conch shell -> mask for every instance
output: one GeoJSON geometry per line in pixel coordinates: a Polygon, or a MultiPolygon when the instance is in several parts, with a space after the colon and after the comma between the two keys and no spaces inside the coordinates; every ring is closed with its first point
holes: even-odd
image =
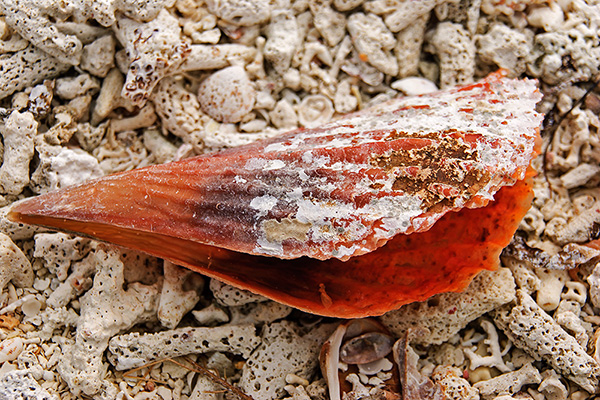
{"type": "Polygon", "coordinates": [[[533,109],[541,97],[533,80],[508,80],[501,71],[478,83],[422,96],[395,99],[313,129],[300,129],[238,148],[108,176],[84,184],[22,201],[14,206],[8,217],[13,220],[73,232],[158,256],[220,280],[315,314],[345,317],[373,316],[440,292],[462,290],[479,270],[496,268],[500,250],[506,246],[530,203],[530,186],[525,180],[530,161],[537,154],[541,116],[533,109]]]}

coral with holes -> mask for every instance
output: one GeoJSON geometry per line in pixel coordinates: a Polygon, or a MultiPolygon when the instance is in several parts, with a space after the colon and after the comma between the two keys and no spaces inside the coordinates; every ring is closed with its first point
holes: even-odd
{"type": "Polygon", "coordinates": [[[269,399],[275,399],[280,397],[285,393],[286,379],[287,374],[294,374],[308,380],[318,368],[318,355],[321,346],[333,331],[337,324],[333,323],[325,323],[313,328],[303,327],[288,321],[281,321],[264,326],[261,336],[262,342],[250,356],[244,365],[239,385],[248,394],[254,398],[269,399]]]}
{"type": "Polygon", "coordinates": [[[563,375],[592,394],[597,390],[600,377],[600,366],[596,360],[589,356],[584,348],[542,309],[538,305],[532,298],[521,290],[517,290],[516,302],[501,307],[494,311],[494,321],[514,344],[538,360],[542,359],[563,375]]]}
{"type": "Polygon", "coordinates": [[[483,400],[490,400],[495,398],[499,395],[513,395],[520,391],[524,386],[534,384],[539,384],[542,379],[538,370],[531,364],[527,364],[516,371],[509,372],[487,380],[478,382],[473,385],[479,392],[480,395],[483,400]]]}
{"type": "Polygon", "coordinates": [[[0,233],[0,290],[3,290],[8,283],[11,282],[15,285],[21,287],[30,287],[33,283],[34,276],[31,264],[30,262],[20,248],[15,245],[11,238],[3,233],[0,233]]]}
{"type": "Polygon", "coordinates": [[[440,344],[448,340],[462,329],[470,322],[482,315],[496,308],[513,300],[515,284],[509,269],[501,268],[494,272],[484,271],[478,274],[463,293],[446,293],[437,295],[425,302],[409,304],[383,315],[380,319],[395,336],[401,336],[412,327],[420,327],[428,330],[428,334],[414,338],[412,342],[423,344],[440,344]]]}
{"type": "Polygon", "coordinates": [[[256,334],[256,329],[253,325],[246,324],[242,325],[227,325],[208,328],[204,327],[196,328],[182,328],[155,333],[141,335],[137,332],[113,337],[108,344],[110,362],[119,370],[131,369],[145,365],[153,361],[168,358],[174,358],[185,355],[203,353],[224,352],[241,356],[245,359],[249,357],[251,353],[260,343],[260,339],[256,334]]]}
{"type": "Polygon", "coordinates": [[[2,165],[0,168],[0,193],[3,195],[18,195],[29,183],[29,166],[34,155],[34,137],[37,133],[38,124],[31,112],[20,112],[15,110],[5,119],[4,124],[0,129],[2,135],[4,147],[2,165]]]}
{"type": "Polygon", "coordinates": [[[65,340],[62,346],[63,356],[58,365],[58,370],[61,376],[68,384],[72,392],[77,395],[96,396],[109,399],[114,397],[116,388],[104,378],[106,367],[102,359],[111,337],[139,323],[155,319],[161,282],[148,286],[137,283],[130,284],[126,290],[122,289],[124,285],[123,271],[124,265],[120,258],[120,251],[100,246],[94,253],[97,270],[92,288],[80,298],[81,309],[74,340],[65,340]]]}
{"type": "Polygon", "coordinates": [[[191,52],[190,45],[181,35],[181,28],[177,19],[163,9],[154,20],[147,22],[141,22],[125,17],[120,17],[114,27],[116,37],[126,49],[129,65],[127,76],[122,92],[122,96],[131,100],[134,105],[142,106],[146,102],[157,82],[165,76],[173,73],[178,70],[181,65],[191,52]]]}

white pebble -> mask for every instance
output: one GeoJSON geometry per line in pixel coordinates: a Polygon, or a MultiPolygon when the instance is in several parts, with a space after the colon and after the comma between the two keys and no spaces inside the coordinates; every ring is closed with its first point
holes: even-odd
{"type": "Polygon", "coordinates": [[[42,303],[39,301],[35,298],[30,298],[22,304],[21,309],[24,314],[28,317],[31,317],[37,315],[40,311],[42,303]]]}
{"type": "Polygon", "coordinates": [[[438,91],[438,87],[434,83],[427,79],[418,77],[408,77],[403,79],[395,81],[391,85],[392,89],[398,90],[409,96],[425,94],[434,92],[438,91]]]}
{"type": "Polygon", "coordinates": [[[50,279],[48,278],[42,279],[36,278],[33,285],[34,289],[41,291],[45,290],[49,287],[50,283],[50,279]]]}
{"type": "Polygon", "coordinates": [[[202,110],[211,117],[219,122],[230,123],[235,123],[241,121],[252,109],[254,105],[256,96],[254,88],[245,71],[241,66],[230,66],[214,73],[202,82],[199,89],[198,97],[202,110]]]}

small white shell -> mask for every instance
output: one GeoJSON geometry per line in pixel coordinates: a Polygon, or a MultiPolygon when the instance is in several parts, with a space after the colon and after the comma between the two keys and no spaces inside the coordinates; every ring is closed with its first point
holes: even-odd
{"type": "Polygon", "coordinates": [[[423,94],[432,93],[438,90],[437,86],[434,83],[427,79],[419,77],[408,77],[403,79],[395,81],[391,85],[392,89],[398,90],[402,92],[408,96],[419,95],[423,94]]]}
{"type": "Polygon", "coordinates": [[[241,66],[231,66],[214,73],[202,82],[199,89],[198,98],[203,111],[217,121],[227,123],[235,123],[241,121],[245,115],[251,111],[254,105],[256,96],[254,88],[245,71],[241,66]]]}
{"type": "Polygon", "coordinates": [[[299,123],[308,128],[315,127],[329,121],[333,115],[334,111],[332,102],[326,97],[322,95],[309,95],[303,99],[299,107],[298,114],[299,123]]]}
{"type": "Polygon", "coordinates": [[[0,343],[0,364],[8,361],[12,361],[16,359],[22,351],[24,346],[24,342],[23,338],[19,337],[15,337],[6,339],[0,343]]]}

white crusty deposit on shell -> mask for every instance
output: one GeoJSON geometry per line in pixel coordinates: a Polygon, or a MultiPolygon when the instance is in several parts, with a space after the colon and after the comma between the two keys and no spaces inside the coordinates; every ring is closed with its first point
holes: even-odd
{"type": "MultiPolygon", "coordinates": [[[[278,170],[298,183],[298,190],[284,193],[273,191],[251,199],[250,206],[257,214],[257,242],[255,253],[290,258],[303,254],[323,259],[322,252],[344,259],[372,250],[372,244],[363,241],[385,242],[397,234],[427,230],[443,213],[428,213],[427,197],[418,193],[396,191],[394,186],[398,177],[410,176],[410,171],[401,165],[394,165],[393,157],[402,157],[402,150],[394,147],[397,138],[420,138],[427,141],[432,137],[432,143],[443,143],[471,154],[460,161],[458,182],[464,180],[471,170],[490,174],[490,178],[471,194],[461,193],[454,183],[449,182],[439,190],[452,200],[452,207],[476,206],[489,200],[502,183],[523,177],[535,144],[534,135],[541,118],[538,113],[522,111],[533,106],[539,98],[532,81],[512,81],[502,79],[502,85],[484,83],[465,90],[458,90],[422,97],[400,99],[379,105],[367,112],[354,114],[345,119],[327,124],[318,129],[299,132],[273,140],[265,149],[263,157],[248,159],[244,169],[256,172],[278,170]],[[377,152],[379,158],[368,160],[359,158],[352,162],[333,159],[323,151],[352,146],[357,149],[375,144],[381,137],[388,138],[389,148],[377,152]],[[357,186],[357,193],[379,194],[364,205],[329,197],[306,195],[307,191],[315,188],[331,197],[345,181],[356,175],[363,176],[357,186]],[[452,134],[458,131],[478,138],[473,146],[459,138],[454,144],[452,134]],[[292,238],[301,243],[301,254],[288,246],[284,240],[292,238]],[[374,177],[367,174],[374,166],[388,168],[384,174],[374,177]],[[302,161],[289,160],[286,154],[291,151],[302,154],[302,161]],[[273,220],[268,216],[283,213],[288,217],[281,221],[273,220]],[[316,170],[330,171],[328,177],[316,178],[316,170]],[[484,101],[471,98],[485,93],[490,98],[484,101]],[[523,132],[525,136],[517,137],[516,132],[523,132]],[[316,252],[313,244],[320,246],[316,252]],[[512,93],[519,93],[518,99],[512,93]]],[[[433,144],[429,148],[432,160],[441,149],[433,144]]],[[[425,168],[420,172],[426,176],[433,172],[425,168]]]]}

